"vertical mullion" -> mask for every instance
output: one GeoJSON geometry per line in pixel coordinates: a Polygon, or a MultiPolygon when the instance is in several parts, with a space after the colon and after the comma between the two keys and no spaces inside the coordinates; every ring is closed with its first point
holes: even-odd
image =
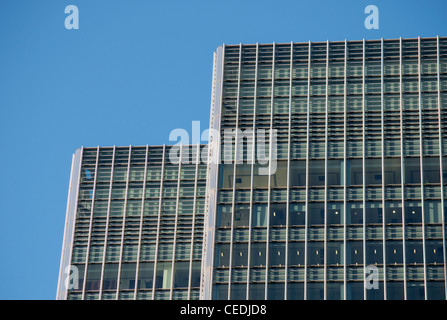
{"type": "Polygon", "coordinates": [[[118,268],[117,282],[116,297],[117,301],[119,299],[120,281],[121,276],[122,262],[124,245],[125,231],[126,215],[127,211],[128,193],[129,186],[130,168],[132,150],[132,146],[129,146],[129,151],[127,168],[126,185],[124,207],[121,239],[120,256],[118,268]]]}
{"type": "Polygon", "coordinates": [[[365,106],[365,75],[366,69],[365,56],[366,46],[365,39],[363,39],[363,55],[362,62],[363,60],[362,69],[362,123],[363,121],[362,128],[363,151],[362,156],[362,168],[363,166],[362,172],[363,204],[363,239],[366,240],[366,171],[365,167],[366,149],[366,142],[365,129],[366,123],[365,119],[366,115],[365,106]]]}
{"type": "Polygon", "coordinates": [[[271,94],[270,117],[269,142],[269,149],[268,172],[268,194],[267,215],[266,238],[267,236],[266,251],[266,269],[265,280],[266,278],[265,287],[265,300],[268,300],[268,285],[269,279],[268,275],[269,271],[269,258],[270,236],[270,219],[271,197],[271,169],[273,146],[273,116],[274,90],[275,68],[276,45],[274,41],[272,51],[272,83],[271,94]]]}
{"type": "Polygon", "coordinates": [[[225,56],[225,43],[214,55],[213,70],[212,104],[211,102],[210,129],[210,133],[208,147],[207,170],[207,186],[204,223],[204,234],[202,256],[203,256],[201,268],[201,282],[200,295],[201,299],[211,299],[213,294],[214,254],[215,245],[216,221],[218,186],[217,180],[219,176],[219,167],[221,164],[221,151],[222,145],[221,130],[223,95],[225,56]],[[216,96],[218,99],[218,112],[215,111],[216,96]],[[214,193],[209,191],[215,187],[214,193]],[[216,113],[218,114],[217,119],[217,126],[216,124],[216,113]]]}
{"type": "Polygon", "coordinates": [[[380,78],[381,84],[381,121],[381,159],[382,193],[382,232],[384,249],[383,251],[386,256],[386,225],[385,221],[386,217],[385,194],[385,171],[384,164],[385,162],[384,157],[385,151],[384,153],[385,148],[384,137],[384,97],[383,93],[384,83],[383,69],[384,71],[383,62],[384,42],[382,37],[381,40],[381,53],[380,57],[381,65],[380,74],[381,80],[380,78]]]}
{"type": "Polygon", "coordinates": [[[328,182],[328,90],[329,54],[329,42],[327,39],[326,44],[327,45],[326,52],[326,64],[325,97],[325,162],[325,179],[324,202],[324,239],[323,250],[324,254],[323,261],[324,266],[323,281],[323,299],[326,300],[327,296],[327,234],[327,204],[328,182]]]}
{"type": "Polygon", "coordinates": [[[311,68],[311,41],[309,41],[308,46],[308,74],[307,97],[307,116],[306,149],[306,185],[305,206],[306,210],[305,219],[305,254],[304,285],[304,300],[307,300],[307,285],[308,281],[307,277],[308,261],[308,221],[309,209],[308,211],[309,203],[309,167],[310,145],[309,136],[310,128],[309,130],[310,120],[310,90],[311,68]]]}
{"type": "MultiPolygon", "coordinates": [[[[177,235],[178,213],[179,201],[181,174],[182,165],[183,157],[183,144],[180,144],[180,152],[178,170],[177,190],[176,199],[175,217],[174,224],[174,237],[173,241],[172,260],[171,268],[170,291],[170,300],[172,300],[173,296],[173,291],[175,268],[175,261],[176,247],[177,235]]],[[[189,146],[188,149],[189,151],[189,146]]]]}
{"type": "Polygon", "coordinates": [[[405,219],[405,199],[404,164],[404,149],[403,114],[403,90],[402,59],[402,39],[400,36],[399,43],[399,83],[400,117],[400,134],[401,164],[401,193],[402,201],[401,199],[402,207],[402,231],[403,251],[404,285],[404,300],[408,299],[407,298],[407,294],[406,259],[406,241],[405,230],[406,226],[405,219]]]}
{"type": "MultiPolygon", "coordinates": [[[[193,259],[193,255],[195,228],[196,224],[195,223],[195,218],[197,206],[196,205],[197,197],[198,175],[199,166],[200,158],[200,142],[198,142],[197,145],[197,149],[195,169],[195,180],[194,187],[193,208],[192,223],[191,238],[190,257],[189,266],[188,289],[188,294],[187,292],[188,299],[191,299],[190,295],[191,293],[192,271],[193,263],[192,264],[193,259]]],[[[194,146],[191,146],[191,151],[193,147],[194,146]]]]}
{"type": "Polygon", "coordinates": [[[101,300],[103,286],[104,272],[106,260],[108,231],[110,217],[111,199],[112,197],[113,179],[114,172],[115,158],[116,147],[114,145],[113,150],[111,168],[110,178],[109,189],[108,204],[106,220],[106,224],[104,242],[103,256],[102,263],[101,274],[100,287],[99,296],[101,300]]]}
{"type": "Polygon", "coordinates": [[[147,177],[148,157],[148,153],[149,147],[150,146],[146,145],[145,162],[143,184],[142,198],[141,207],[140,219],[139,234],[138,245],[137,254],[137,258],[135,276],[134,301],[135,300],[137,299],[137,294],[139,278],[139,268],[140,260],[141,248],[142,232],[143,224],[144,212],[144,208],[146,189],[147,177]]]}
{"type": "MultiPolygon", "coordinates": [[[[345,54],[344,57],[344,118],[344,183],[343,181],[344,189],[344,207],[343,230],[343,299],[346,300],[346,277],[347,273],[346,262],[346,249],[347,245],[346,240],[347,208],[347,148],[347,58],[348,50],[347,45],[347,41],[345,38],[344,47],[345,54]]],[[[365,239],[365,230],[363,230],[363,236],[365,239]]]]}
{"type": "MultiPolygon", "coordinates": [[[[87,246],[86,259],[86,265],[85,270],[83,287],[82,294],[82,300],[86,299],[85,298],[85,288],[88,274],[89,258],[90,249],[91,241],[91,235],[93,220],[94,208],[96,193],[96,184],[98,167],[100,146],[97,146],[96,162],[95,167],[95,171],[93,184],[92,197],[92,202],[90,216],[89,229],[87,246]]],[[[81,180],[82,178],[82,170],[81,172],[81,180]]],[[[82,164],[81,162],[81,166],[82,168],[82,164]]]]}
{"type": "Polygon", "coordinates": [[[291,143],[291,124],[292,110],[291,112],[292,104],[292,92],[293,76],[292,78],[293,70],[293,49],[294,51],[293,40],[290,45],[290,69],[289,74],[290,78],[289,87],[289,108],[288,131],[288,147],[287,170],[287,180],[286,193],[287,191],[286,200],[286,231],[285,254],[285,277],[284,296],[284,300],[288,299],[287,293],[288,291],[288,266],[289,232],[289,221],[290,199],[290,165],[291,143]]]}
{"type": "Polygon", "coordinates": [[[439,36],[437,36],[437,87],[438,109],[438,114],[439,136],[439,143],[440,165],[440,174],[441,196],[441,208],[442,230],[443,247],[444,271],[444,294],[447,299],[447,289],[446,280],[447,272],[446,265],[447,267],[446,256],[446,246],[445,242],[446,238],[445,231],[445,200],[444,183],[443,174],[444,170],[443,165],[443,146],[442,139],[443,141],[442,130],[442,122],[441,99],[441,93],[440,85],[441,87],[440,76],[440,61],[439,40],[439,36]]]}
{"type": "Polygon", "coordinates": [[[155,250],[154,262],[153,281],[152,296],[152,300],[156,299],[155,298],[156,279],[157,265],[158,259],[159,239],[160,235],[161,213],[162,204],[163,192],[163,188],[164,174],[166,146],[164,144],[163,146],[162,159],[161,176],[160,181],[159,202],[158,214],[157,229],[156,239],[155,250]]]}
{"type": "Polygon", "coordinates": [[[259,45],[260,44],[256,43],[256,50],[255,73],[254,98],[253,106],[253,119],[252,146],[252,150],[250,185],[250,199],[249,226],[249,230],[247,266],[247,278],[246,299],[249,300],[250,298],[249,292],[250,286],[250,277],[251,255],[252,228],[253,201],[253,193],[254,169],[256,146],[256,115],[257,91],[258,69],[258,61],[259,45]]]}
{"type": "Polygon", "coordinates": [[[424,282],[424,290],[425,300],[427,300],[427,281],[426,255],[425,232],[425,207],[424,202],[425,195],[424,190],[423,157],[423,145],[422,122],[421,89],[421,65],[420,42],[420,37],[418,37],[418,96],[419,122],[420,126],[419,131],[419,137],[420,141],[419,142],[420,163],[421,185],[421,194],[422,228],[423,254],[424,282]]]}
{"type": "Polygon", "coordinates": [[[238,163],[237,159],[238,155],[237,150],[238,152],[238,134],[239,128],[238,124],[239,118],[239,105],[241,74],[241,65],[242,47],[241,43],[239,46],[238,78],[237,100],[236,111],[236,125],[234,145],[233,162],[234,160],[233,169],[233,179],[232,202],[232,206],[231,229],[230,234],[231,234],[229,255],[229,273],[228,296],[228,300],[232,299],[231,298],[231,293],[232,271],[232,259],[233,255],[234,235],[234,224],[235,206],[236,184],[237,163],[238,163]]]}

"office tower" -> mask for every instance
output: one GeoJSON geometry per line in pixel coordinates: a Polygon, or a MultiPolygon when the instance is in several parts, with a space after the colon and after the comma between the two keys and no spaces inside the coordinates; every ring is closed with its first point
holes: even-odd
{"type": "Polygon", "coordinates": [[[215,52],[211,121],[210,154],[209,206],[206,220],[202,299],[446,299],[446,244],[447,146],[445,137],[447,108],[447,38],[432,38],[242,45],[223,45],[215,52]]]}
{"type": "Polygon", "coordinates": [[[112,147],[82,148],[74,156],[57,299],[231,299],[345,300],[360,299],[446,299],[446,272],[447,142],[447,38],[430,38],[240,45],[223,45],[215,51],[214,60],[209,142],[207,146],[182,146],[182,160],[174,160],[180,146],[112,147]]]}
{"type": "Polygon", "coordinates": [[[202,154],[207,154],[205,145],[191,146],[146,146],[82,148],[77,150],[73,157],[64,240],[57,296],[59,299],[199,299],[199,294],[206,184],[206,162],[202,162],[202,154]]]}

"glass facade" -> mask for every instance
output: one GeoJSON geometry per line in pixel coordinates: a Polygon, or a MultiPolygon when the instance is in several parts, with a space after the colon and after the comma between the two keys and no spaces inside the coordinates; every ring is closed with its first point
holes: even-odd
{"type": "Polygon", "coordinates": [[[65,246],[70,248],[67,262],[76,272],[76,286],[59,285],[58,299],[199,299],[206,185],[206,163],[202,162],[201,153],[206,154],[207,146],[195,146],[169,147],[163,146],[82,148],[76,154],[72,166],[80,173],[72,172],[71,188],[78,190],[74,198],[75,206],[66,228],[73,230],[73,237],[65,241],[65,246]]]}
{"type": "Polygon", "coordinates": [[[215,229],[215,236],[206,247],[207,261],[213,273],[206,275],[203,299],[389,299],[446,299],[445,273],[447,170],[447,146],[445,137],[447,109],[447,39],[443,38],[409,39],[222,46],[216,51],[211,122],[219,141],[209,148],[221,158],[213,170],[218,177],[215,182],[216,196],[210,203],[209,214],[217,217],[206,226],[215,229]],[[378,289],[370,289],[365,279],[367,270],[372,266],[378,273],[378,289]]]}
{"type": "Polygon", "coordinates": [[[447,144],[445,136],[447,124],[447,38],[431,38],[241,45],[223,45],[214,53],[214,60],[209,142],[207,146],[163,146],[82,148],[76,152],[73,162],[57,299],[106,299],[363,300],[446,300],[447,144]],[[178,160],[172,162],[173,151],[178,160]]]}

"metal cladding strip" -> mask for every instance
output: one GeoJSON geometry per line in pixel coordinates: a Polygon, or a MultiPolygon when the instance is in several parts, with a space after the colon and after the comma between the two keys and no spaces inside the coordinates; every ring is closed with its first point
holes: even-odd
{"type": "MultiPolygon", "coordinates": [[[[343,204],[344,208],[343,227],[343,300],[346,300],[346,284],[347,286],[346,277],[347,273],[346,262],[346,249],[347,245],[346,240],[346,235],[347,213],[347,201],[346,197],[347,191],[347,56],[348,52],[347,45],[347,41],[345,38],[344,45],[344,90],[343,94],[344,104],[344,192],[344,197],[343,204]]],[[[363,230],[363,238],[365,244],[365,230],[363,230]]]]}
{"type": "MultiPolygon", "coordinates": [[[[176,206],[175,210],[174,231],[173,248],[172,253],[171,272],[170,287],[170,291],[169,295],[171,301],[173,298],[173,292],[175,269],[174,271],[175,265],[175,260],[177,240],[178,218],[179,199],[180,189],[181,173],[183,157],[183,146],[184,145],[180,144],[180,153],[178,167],[177,183],[176,206]]],[[[189,151],[189,147],[188,145],[188,149],[189,151]]]]}
{"type": "Polygon", "coordinates": [[[290,79],[289,86],[289,103],[288,126],[288,146],[287,169],[287,178],[286,193],[287,191],[286,200],[287,203],[286,208],[286,217],[285,221],[286,225],[285,256],[285,277],[284,296],[284,300],[288,300],[288,272],[289,238],[289,227],[290,205],[290,165],[291,143],[291,133],[292,103],[293,69],[293,53],[294,47],[292,41],[290,44],[290,64],[289,75],[290,79]]]}
{"type": "Polygon", "coordinates": [[[421,190],[421,198],[422,220],[422,231],[423,251],[424,285],[424,290],[425,300],[427,300],[427,276],[426,259],[425,226],[425,209],[424,200],[425,196],[424,185],[423,147],[422,122],[421,88],[421,66],[420,37],[418,37],[418,97],[419,121],[420,126],[419,129],[419,148],[420,158],[421,190]]]}
{"type": "Polygon", "coordinates": [[[400,139],[401,159],[400,157],[401,163],[401,186],[402,208],[402,234],[404,247],[403,251],[404,279],[404,300],[407,296],[406,289],[406,261],[405,238],[405,192],[404,173],[405,175],[404,168],[404,143],[403,120],[403,86],[402,63],[402,37],[399,40],[399,85],[400,117],[400,139]]]}
{"type": "Polygon", "coordinates": [[[307,275],[308,271],[308,231],[309,209],[309,168],[310,146],[309,134],[310,130],[310,89],[311,67],[311,43],[309,40],[308,45],[308,74],[307,97],[307,122],[306,153],[306,185],[305,206],[306,210],[305,219],[305,249],[304,276],[304,300],[307,300],[307,287],[308,279],[307,275]]]}
{"type": "MultiPolygon", "coordinates": [[[[187,292],[188,299],[191,299],[191,284],[192,284],[193,254],[195,234],[195,230],[196,222],[195,224],[197,205],[196,207],[197,197],[198,175],[201,150],[200,149],[200,140],[197,144],[195,169],[194,188],[193,205],[192,226],[191,235],[189,264],[188,287],[188,294],[187,292]]],[[[193,150],[193,146],[191,144],[191,151],[193,150]]]]}
{"type": "Polygon", "coordinates": [[[142,197],[140,217],[140,222],[138,240],[137,258],[135,276],[134,301],[135,300],[137,300],[137,293],[139,281],[139,276],[140,258],[141,252],[142,234],[144,215],[144,206],[146,194],[147,174],[148,161],[149,147],[150,146],[146,145],[145,158],[144,170],[143,185],[142,197]]]}
{"type": "Polygon", "coordinates": [[[323,286],[323,295],[325,301],[327,298],[327,211],[328,203],[327,205],[328,182],[328,91],[329,75],[328,77],[329,69],[329,41],[326,41],[326,68],[325,91],[325,161],[325,174],[324,197],[324,231],[323,242],[324,240],[323,249],[323,286]]]}
{"type": "Polygon", "coordinates": [[[166,153],[166,145],[163,145],[161,174],[160,181],[159,201],[158,214],[157,224],[156,239],[155,251],[154,260],[153,282],[152,293],[152,300],[155,300],[156,276],[158,258],[159,242],[160,233],[161,215],[163,192],[164,173],[166,153]]]}
{"type": "Polygon", "coordinates": [[[218,48],[214,55],[212,96],[210,120],[210,130],[208,148],[207,173],[207,185],[205,209],[206,210],[204,222],[204,237],[202,255],[200,298],[206,300],[210,300],[212,296],[213,268],[214,258],[215,232],[215,223],[217,204],[217,196],[219,165],[221,158],[220,150],[221,140],[220,136],[223,80],[225,44],[218,48]]]}
{"type": "Polygon", "coordinates": [[[441,209],[442,231],[442,238],[444,269],[444,294],[447,299],[447,285],[446,281],[447,273],[446,266],[447,268],[446,257],[446,246],[445,223],[445,197],[444,182],[445,184],[443,173],[446,168],[443,168],[443,147],[442,124],[441,92],[440,69],[441,66],[440,61],[440,40],[438,35],[436,39],[437,41],[437,89],[438,111],[439,139],[440,168],[440,174],[441,196],[441,209]]]}
{"type": "Polygon", "coordinates": [[[247,267],[247,278],[246,295],[246,299],[249,300],[250,298],[249,290],[250,288],[250,278],[251,254],[252,230],[252,226],[253,204],[253,195],[254,169],[254,164],[256,159],[255,155],[256,147],[256,112],[257,92],[258,70],[258,63],[259,45],[260,44],[256,43],[256,49],[255,72],[255,78],[253,110],[253,117],[252,150],[251,168],[250,175],[250,198],[249,221],[248,248],[247,267]]]}
{"type": "MultiPolygon", "coordinates": [[[[366,114],[365,91],[365,73],[366,67],[365,62],[366,48],[366,44],[365,39],[363,39],[362,66],[362,126],[362,142],[363,146],[362,155],[362,183],[363,195],[362,199],[363,203],[362,202],[363,210],[363,241],[367,240],[366,239],[366,171],[365,166],[366,160],[366,137],[365,133],[366,121],[366,114]]],[[[347,274],[345,274],[345,282],[347,277],[347,274]]],[[[347,293],[345,293],[346,297],[347,300],[347,293]]],[[[347,255],[347,252],[344,253],[347,255]]],[[[383,247],[384,249],[384,242],[383,247]]]]}
{"type": "Polygon", "coordinates": [[[72,260],[74,240],[77,207],[82,165],[83,151],[83,146],[72,155],[72,164],[71,169],[67,203],[65,223],[63,243],[61,258],[57,292],[56,299],[59,300],[68,300],[68,280],[69,274],[67,268],[71,266],[72,260]]]}
{"type": "Polygon", "coordinates": [[[381,38],[381,57],[380,55],[381,70],[380,74],[381,78],[381,115],[380,113],[381,119],[381,177],[382,185],[381,183],[382,191],[382,211],[384,214],[382,216],[382,229],[384,248],[383,252],[385,256],[386,240],[386,225],[385,220],[386,216],[385,194],[385,179],[384,156],[384,118],[383,87],[383,80],[384,82],[383,75],[383,38],[381,38]]]}
{"type": "Polygon", "coordinates": [[[238,160],[238,152],[239,146],[238,147],[239,140],[238,134],[239,128],[239,106],[241,71],[242,44],[240,44],[239,47],[238,77],[237,99],[236,112],[236,127],[234,145],[234,153],[232,153],[232,157],[234,162],[233,167],[233,181],[232,200],[232,204],[231,229],[229,257],[229,272],[228,295],[228,300],[232,299],[231,298],[232,271],[232,266],[234,242],[234,221],[235,211],[236,179],[236,175],[238,160]]]}
{"type": "Polygon", "coordinates": [[[130,167],[132,150],[132,146],[130,144],[129,149],[128,162],[127,166],[126,185],[125,197],[124,206],[122,228],[120,252],[120,257],[118,267],[118,271],[116,295],[116,298],[118,301],[119,297],[120,283],[122,267],[122,263],[124,246],[125,231],[126,219],[127,212],[128,194],[129,187],[130,167]]]}
{"type": "Polygon", "coordinates": [[[104,239],[104,246],[102,263],[101,274],[100,287],[99,296],[101,300],[103,287],[104,273],[106,259],[107,247],[108,230],[110,217],[110,213],[111,203],[112,194],[113,178],[114,172],[115,156],[116,148],[114,145],[113,149],[110,178],[109,185],[108,204],[107,208],[106,225],[104,239]]]}
{"type": "Polygon", "coordinates": [[[86,282],[87,281],[88,269],[89,256],[90,248],[91,234],[93,219],[94,208],[96,192],[96,183],[98,167],[99,153],[100,149],[98,145],[96,149],[97,150],[96,157],[95,171],[93,184],[92,201],[91,207],[90,218],[89,229],[87,246],[86,259],[86,263],[84,281],[82,293],[82,300],[86,299],[85,298],[86,282]]]}
{"type": "Polygon", "coordinates": [[[269,150],[268,173],[268,194],[267,217],[267,225],[266,258],[265,284],[265,300],[268,300],[268,284],[269,258],[270,236],[270,221],[271,199],[271,177],[272,173],[271,170],[273,146],[273,111],[274,89],[275,62],[276,45],[277,44],[273,43],[272,62],[272,85],[271,92],[270,115],[270,119],[269,142],[269,150]]]}

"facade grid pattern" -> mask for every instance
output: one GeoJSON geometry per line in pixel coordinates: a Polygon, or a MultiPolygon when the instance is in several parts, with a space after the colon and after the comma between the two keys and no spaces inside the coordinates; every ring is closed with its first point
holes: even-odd
{"type": "Polygon", "coordinates": [[[71,235],[64,238],[65,265],[62,265],[58,291],[58,299],[108,300],[113,299],[199,299],[206,187],[206,161],[207,145],[190,146],[142,146],[81,148],[74,155],[71,185],[78,192],[68,201],[74,203],[67,211],[66,232],[72,230],[71,235]],[[78,280],[76,286],[72,284],[68,289],[64,282],[64,271],[68,265],[75,269],[78,280]]]}
{"type": "Polygon", "coordinates": [[[207,277],[201,298],[208,299],[446,299],[445,231],[447,148],[445,134],[447,107],[447,39],[429,38],[276,44],[226,45],[218,48],[215,65],[221,67],[220,78],[214,80],[213,86],[220,85],[220,94],[214,98],[211,122],[218,120],[219,142],[212,148],[219,151],[220,163],[215,167],[217,195],[207,210],[216,218],[207,228],[215,228],[215,236],[205,259],[213,271],[207,277]],[[379,275],[379,289],[368,289],[364,276],[370,266],[375,267],[379,275]],[[270,174],[259,174],[263,168],[270,174]]]}
{"type": "Polygon", "coordinates": [[[222,45],[215,51],[214,58],[209,145],[141,146],[81,148],[74,154],[72,167],[57,299],[128,299],[145,300],[170,299],[295,300],[445,300],[447,296],[446,229],[447,215],[447,37],[365,40],[356,41],[222,45]],[[371,288],[366,278],[370,270],[377,271],[378,288],[371,288]],[[66,288],[66,278],[78,280],[66,288]]]}

